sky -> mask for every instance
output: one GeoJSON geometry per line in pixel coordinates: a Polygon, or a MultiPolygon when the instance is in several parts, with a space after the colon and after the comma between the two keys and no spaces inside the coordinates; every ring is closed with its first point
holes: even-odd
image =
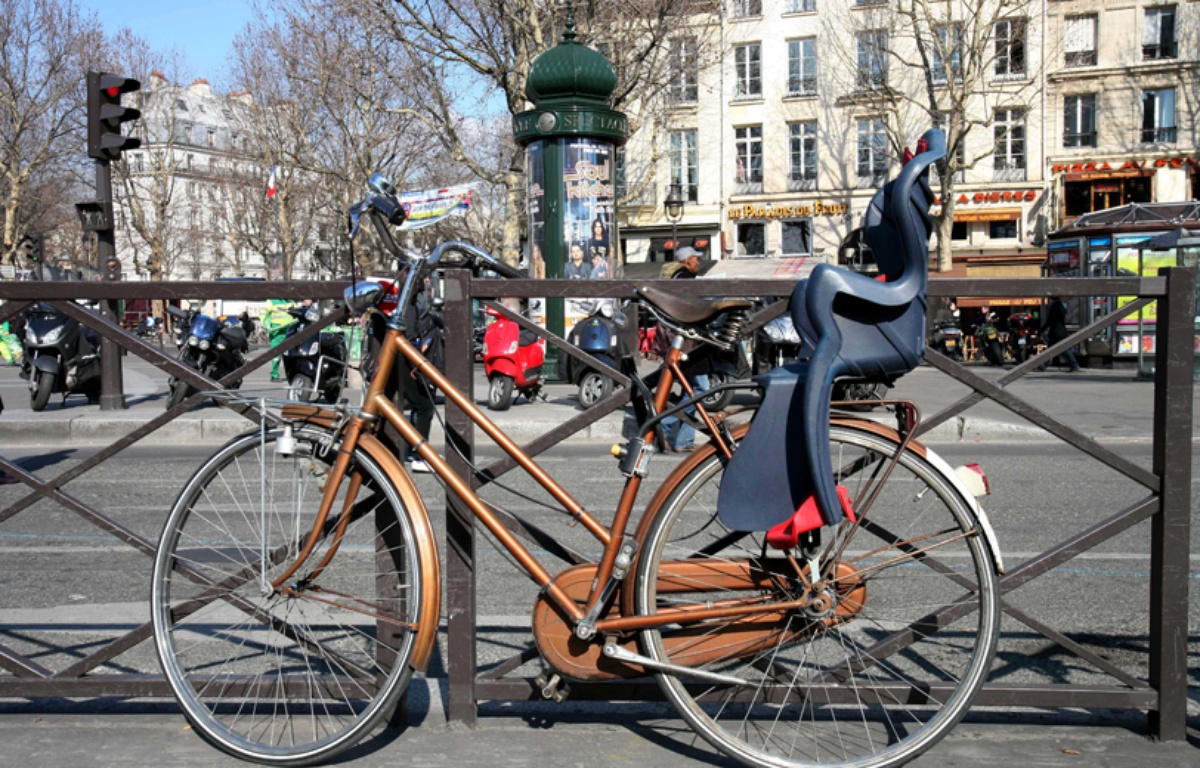
{"type": "Polygon", "coordinates": [[[204,77],[214,82],[224,80],[227,74],[226,63],[233,39],[251,19],[251,3],[246,0],[75,0],[80,8],[96,13],[109,35],[127,27],[157,50],[165,51],[174,47],[185,56],[191,77],[204,77]]]}

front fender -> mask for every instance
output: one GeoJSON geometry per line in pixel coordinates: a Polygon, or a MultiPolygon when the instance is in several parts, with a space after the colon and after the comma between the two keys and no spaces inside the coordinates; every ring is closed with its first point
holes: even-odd
{"type": "Polygon", "coordinates": [[[373,435],[363,433],[359,435],[358,446],[377,462],[392,482],[400,495],[413,526],[414,535],[423,567],[421,600],[425,608],[414,641],[413,670],[423,673],[426,669],[435,646],[441,613],[441,574],[439,554],[437,544],[427,510],[415,485],[396,456],[373,435]]]}
{"type": "Polygon", "coordinates": [[[501,358],[496,358],[486,364],[489,380],[496,374],[504,375],[514,379],[519,378],[520,369],[511,358],[503,357],[501,358]]]}
{"type": "Polygon", "coordinates": [[[57,355],[49,354],[38,355],[33,362],[34,367],[40,372],[52,375],[58,375],[61,370],[61,361],[57,355]]]}

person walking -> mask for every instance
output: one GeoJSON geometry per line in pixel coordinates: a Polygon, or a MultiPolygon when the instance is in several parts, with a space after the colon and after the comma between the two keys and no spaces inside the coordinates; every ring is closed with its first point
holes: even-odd
{"type": "MultiPolygon", "coordinates": [[[[674,452],[688,452],[694,449],[695,431],[694,427],[675,416],[668,416],[661,421],[664,436],[668,449],[674,452]]],[[[659,276],[671,279],[694,279],[699,271],[700,251],[688,246],[676,249],[673,262],[664,266],[659,276]]],[[[706,373],[690,375],[689,380],[696,395],[708,390],[710,383],[706,373]]],[[[656,339],[662,337],[665,341],[669,334],[660,326],[656,332],[656,339]]],[[[683,411],[690,416],[695,415],[695,406],[690,406],[683,411]]]]}
{"type": "MultiPolygon", "coordinates": [[[[1045,324],[1043,328],[1046,333],[1048,341],[1051,346],[1063,340],[1069,335],[1066,325],[1067,302],[1058,296],[1051,296],[1045,324]]],[[[1073,349],[1069,348],[1063,353],[1068,363],[1070,372],[1078,372],[1080,368],[1073,349]]],[[[1038,367],[1038,371],[1045,371],[1046,365],[1044,364],[1038,367]]]]}
{"type": "MultiPolygon", "coordinates": [[[[263,328],[268,332],[270,348],[274,348],[278,346],[286,339],[288,327],[296,322],[296,319],[287,312],[296,305],[294,301],[283,299],[267,299],[267,310],[262,320],[263,328]]],[[[279,373],[280,357],[276,356],[273,360],[271,369],[270,380],[275,383],[281,380],[279,373]]]]}

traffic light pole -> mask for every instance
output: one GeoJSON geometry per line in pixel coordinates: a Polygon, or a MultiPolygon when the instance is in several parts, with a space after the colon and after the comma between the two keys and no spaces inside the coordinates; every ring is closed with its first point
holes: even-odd
{"type": "MultiPolygon", "coordinates": [[[[101,360],[101,382],[100,411],[123,410],[127,407],[124,397],[120,347],[106,337],[102,337],[100,350],[101,360]]],[[[114,224],[110,220],[107,227],[97,230],[97,275],[105,275],[105,266],[109,260],[115,258],[115,243],[114,224]]],[[[97,200],[112,202],[113,197],[110,160],[95,159],[95,187],[97,200]]],[[[118,323],[118,300],[103,300],[101,306],[102,316],[114,323],[118,323]]]]}

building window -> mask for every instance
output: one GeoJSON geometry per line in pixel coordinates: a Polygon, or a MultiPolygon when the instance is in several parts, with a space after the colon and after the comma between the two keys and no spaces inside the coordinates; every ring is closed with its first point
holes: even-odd
{"type": "Polygon", "coordinates": [[[737,97],[742,98],[761,97],[761,46],[757,43],[753,43],[735,47],[736,89],[737,97]]]}
{"type": "Polygon", "coordinates": [[[794,256],[811,255],[813,251],[812,224],[811,219],[782,221],[782,254],[786,256],[794,256]]]}
{"type": "Polygon", "coordinates": [[[213,129],[208,129],[207,134],[207,147],[216,147],[216,131],[213,129]]]}
{"type": "Polygon", "coordinates": [[[887,84],[887,32],[883,30],[864,31],[857,34],[857,55],[858,59],[857,74],[857,82],[859,90],[879,90],[885,88],[887,84]]]}
{"type": "Polygon", "coordinates": [[[1142,50],[1144,60],[1176,58],[1176,33],[1175,26],[1176,10],[1175,5],[1145,9],[1142,50]]]}
{"type": "Polygon", "coordinates": [[[758,193],[762,191],[763,171],[762,125],[735,128],[736,176],[737,192],[741,194],[758,193]]]}
{"type": "Polygon", "coordinates": [[[137,153],[139,154],[134,155],[134,171],[138,173],[144,172],[144,157],[141,153],[137,153]]]}
{"type": "Polygon", "coordinates": [[[755,223],[738,223],[737,228],[737,256],[761,257],[766,255],[766,223],[755,223]]]}
{"type": "MultiPolygon", "coordinates": [[[[964,183],[966,162],[965,143],[959,138],[953,151],[955,168],[953,179],[956,183],[964,183]]],[[[939,112],[935,120],[935,126],[942,130],[946,136],[947,142],[951,141],[951,128],[952,112],[939,112]]],[[[946,161],[935,163],[930,169],[930,185],[935,186],[940,184],[940,175],[946,161]]],[[[960,131],[956,134],[961,135],[960,131]]]]}
{"type": "Polygon", "coordinates": [[[1142,117],[1141,142],[1146,143],[1174,143],[1176,139],[1175,110],[1175,88],[1143,91],[1142,103],[1143,112],[1142,117]]]}
{"type": "Polygon", "coordinates": [[[670,81],[668,85],[668,99],[671,104],[694,103],[698,100],[697,45],[694,37],[673,38],[670,45],[669,60],[670,81]]]}
{"type": "Polygon", "coordinates": [[[1014,109],[997,109],[994,118],[994,181],[1022,181],[1026,180],[1026,132],[1024,110],[1014,109]]]}
{"type": "Polygon", "coordinates": [[[787,0],[785,4],[785,13],[793,13],[816,12],[816,0],[787,0]]]}
{"type": "Polygon", "coordinates": [[[1097,51],[1096,47],[1097,33],[1097,16],[1093,14],[1078,16],[1070,16],[1065,18],[1064,38],[1065,66],[1071,67],[1094,66],[1097,62],[1097,51]]]}
{"type": "Polygon", "coordinates": [[[189,170],[192,169],[193,165],[194,155],[189,153],[186,156],[185,168],[189,170]]]}
{"type": "Polygon", "coordinates": [[[887,181],[888,165],[887,151],[888,141],[882,118],[871,118],[857,120],[858,139],[857,146],[857,188],[874,188],[882,185],[887,181]]]}
{"type": "Polygon", "coordinates": [[[1064,104],[1064,126],[1063,147],[1096,147],[1097,143],[1096,108],[1096,94],[1086,94],[1065,97],[1064,104]]]}
{"type": "Polygon", "coordinates": [[[946,84],[952,76],[955,82],[960,82],[962,78],[962,64],[963,30],[961,23],[956,23],[937,26],[934,30],[932,72],[933,82],[940,84],[946,84]]]}
{"type": "Polygon", "coordinates": [[[1026,75],[1026,65],[1025,44],[1027,28],[1027,19],[1008,19],[997,22],[994,28],[995,52],[995,77],[1002,79],[1020,79],[1026,75]]]}
{"type": "Polygon", "coordinates": [[[736,18],[755,17],[762,15],[762,0],[734,0],[733,5],[733,13],[736,18]]]}
{"type": "Polygon", "coordinates": [[[1015,239],[1018,237],[1017,224],[1017,220],[1007,220],[1005,221],[993,221],[989,222],[989,238],[994,239],[1015,239]]]}
{"type": "Polygon", "coordinates": [[[816,43],[815,37],[805,39],[788,41],[788,75],[787,88],[789,96],[814,95],[817,89],[817,66],[816,43]]]}
{"type": "Polygon", "coordinates": [[[885,5],[887,2],[887,0],[855,0],[855,6],[864,6],[885,5]]]}
{"type": "Polygon", "coordinates": [[[809,191],[818,189],[817,176],[818,163],[817,150],[817,121],[789,123],[789,164],[788,191],[809,191]]]}
{"type": "Polygon", "coordinates": [[[951,240],[962,241],[969,240],[969,226],[967,222],[956,221],[952,223],[951,236],[951,240]]]}
{"type": "Polygon", "coordinates": [[[695,130],[671,131],[669,135],[670,167],[669,177],[671,183],[680,184],[687,203],[694,203],[698,202],[698,179],[697,134],[695,130]]]}

